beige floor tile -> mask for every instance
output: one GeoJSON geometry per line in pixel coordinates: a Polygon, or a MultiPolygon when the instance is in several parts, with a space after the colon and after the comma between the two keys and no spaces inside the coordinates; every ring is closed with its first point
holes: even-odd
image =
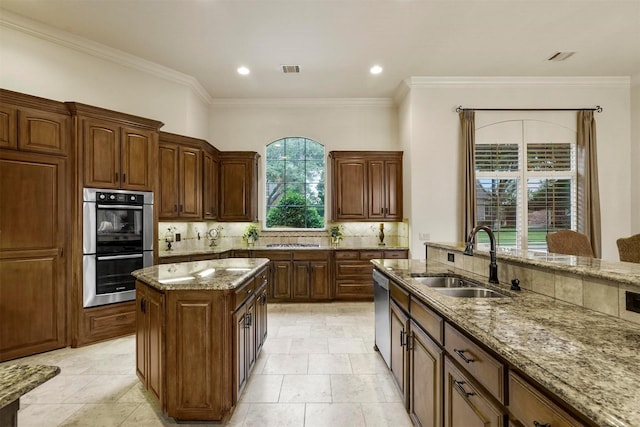
{"type": "Polygon", "coordinates": [[[292,338],[276,338],[269,330],[268,336],[263,346],[262,352],[267,353],[285,353],[283,354],[289,353],[291,346],[292,338]]]}
{"type": "Polygon", "coordinates": [[[61,424],[61,426],[104,427],[115,427],[120,425],[141,405],[137,403],[103,403],[95,404],[86,404],[75,412],[61,424]]]}
{"type": "Polygon", "coordinates": [[[309,374],[352,374],[352,369],[350,360],[348,354],[309,354],[309,374]]]}
{"type": "Polygon", "coordinates": [[[306,338],[310,337],[310,325],[294,325],[292,326],[283,326],[279,327],[276,337],[280,338],[306,338]]]}
{"type": "Polygon", "coordinates": [[[304,426],[304,422],[305,404],[297,403],[272,403],[268,404],[251,404],[246,416],[244,423],[244,427],[300,427],[304,426]]]}
{"type": "Polygon", "coordinates": [[[374,350],[367,350],[363,340],[360,338],[329,338],[328,341],[329,349],[329,353],[367,353],[374,350]]]}
{"type": "Polygon", "coordinates": [[[389,369],[380,354],[376,352],[372,354],[349,354],[353,373],[356,374],[365,374],[388,373],[389,369]]]}
{"type": "Polygon", "coordinates": [[[365,427],[365,421],[360,404],[340,403],[327,404],[317,403],[310,403],[306,405],[305,420],[305,427],[339,427],[343,426],[356,427],[365,427]]]}
{"type": "Polygon", "coordinates": [[[164,417],[150,406],[148,405],[140,405],[122,422],[121,427],[163,427],[167,425],[171,425],[173,421],[164,417]]]}
{"type": "Polygon", "coordinates": [[[330,377],[327,375],[285,375],[283,382],[279,400],[281,403],[292,402],[304,403],[309,402],[331,402],[331,390],[330,377]]]}
{"type": "Polygon", "coordinates": [[[362,409],[367,427],[412,427],[413,425],[408,414],[405,409],[403,403],[380,403],[374,404],[362,403],[362,409]]]}
{"type": "Polygon", "coordinates": [[[18,425],[21,427],[33,427],[56,426],[60,424],[83,406],[83,404],[35,404],[22,408],[18,413],[18,425]]]}
{"type": "Polygon", "coordinates": [[[116,401],[129,391],[135,384],[139,383],[138,377],[131,375],[101,375],[95,377],[93,381],[88,384],[65,399],[65,403],[103,403],[116,401]]]}
{"type": "Polygon", "coordinates": [[[289,354],[304,353],[314,354],[321,353],[328,353],[328,343],[327,338],[321,337],[316,337],[312,338],[293,338],[291,344],[289,354]]]}
{"type": "Polygon", "coordinates": [[[310,328],[310,337],[334,338],[338,338],[345,337],[344,329],[343,326],[332,326],[312,325],[310,328]]]}
{"type": "Polygon", "coordinates": [[[379,384],[377,375],[360,375],[353,374],[349,375],[331,375],[332,402],[361,402],[388,402],[387,394],[385,394],[385,386],[379,384]]]}
{"type": "Polygon", "coordinates": [[[280,392],[284,375],[267,375],[254,373],[250,378],[239,400],[245,403],[261,403],[278,402],[280,397],[280,392]]]}
{"type": "Polygon", "coordinates": [[[65,403],[65,400],[76,393],[95,379],[96,375],[58,375],[25,395],[21,399],[21,403],[28,404],[34,404],[65,403]]]}
{"type": "Polygon", "coordinates": [[[240,427],[244,425],[245,419],[250,407],[250,403],[238,403],[231,417],[227,423],[226,423],[225,427],[240,427]]]}
{"type": "Polygon", "coordinates": [[[308,354],[270,354],[262,371],[263,374],[306,374],[308,370],[308,354]]]}

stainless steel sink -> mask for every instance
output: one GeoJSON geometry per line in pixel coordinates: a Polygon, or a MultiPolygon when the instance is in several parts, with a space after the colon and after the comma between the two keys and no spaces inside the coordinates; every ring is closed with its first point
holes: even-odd
{"type": "Polygon", "coordinates": [[[455,297],[480,298],[502,298],[508,296],[503,294],[489,289],[476,287],[477,288],[439,288],[433,289],[443,295],[455,297]]]}
{"type": "Polygon", "coordinates": [[[446,276],[432,276],[430,277],[413,277],[414,280],[429,287],[436,288],[469,288],[478,287],[479,285],[467,280],[456,277],[446,276]]]}

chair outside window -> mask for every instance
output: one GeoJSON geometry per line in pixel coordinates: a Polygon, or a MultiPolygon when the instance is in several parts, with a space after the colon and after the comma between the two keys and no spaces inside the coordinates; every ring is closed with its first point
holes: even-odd
{"type": "Polygon", "coordinates": [[[627,238],[620,238],[616,241],[619,253],[620,261],[627,262],[640,263],[640,234],[636,234],[627,238]]]}
{"type": "Polygon", "coordinates": [[[547,234],[546,238],[548,250],[549,252],[554,253],[594,258],[594,253],[587,235],[570,230],[560,230],[558,232],[547,234]]]}

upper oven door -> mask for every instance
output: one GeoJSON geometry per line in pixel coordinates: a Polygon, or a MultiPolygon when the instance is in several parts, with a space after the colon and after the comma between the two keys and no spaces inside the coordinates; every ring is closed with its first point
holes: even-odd
{"type": "Polygon", "coordinates": [[[111,254],[143,252],[143,234],[144,230],[143,211],[143,206],[119,205],[103,205],[98,202],[96,206],[96,254],[111,254]]]}

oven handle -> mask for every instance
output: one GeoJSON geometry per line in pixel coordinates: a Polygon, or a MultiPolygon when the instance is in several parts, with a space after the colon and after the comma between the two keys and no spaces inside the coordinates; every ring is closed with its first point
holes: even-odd
{"type": "Polygon", "coordinates": [[[96,208],[105,209],[125,209],[142,210],[143,208],[142,206],[138,205],[102,205],[98,204],[96,208]]]}
{"type": "Polygon", "coordinates": [[[100,256],[96,257],[98,261],[108,260],[127,259],[142,258],[144,254],[135,254],[131,255],[125,255],[105,256],[100,256]]]}

